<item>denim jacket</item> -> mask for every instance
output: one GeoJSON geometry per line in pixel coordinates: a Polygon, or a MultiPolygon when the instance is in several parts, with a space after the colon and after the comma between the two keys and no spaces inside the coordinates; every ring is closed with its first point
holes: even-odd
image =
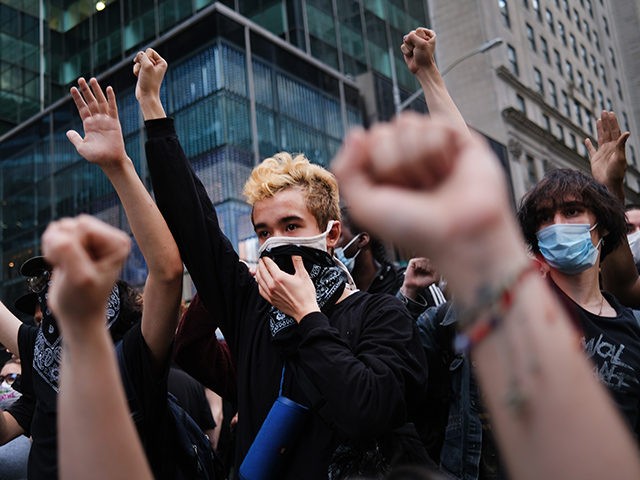
{"type": "Polygon", "coordinates": [[[466,356],[453,352],[452,341],[455,334],[455,312],[448,302],[440,307],[431,307],[416,320],[421,340],[427,354],[430,371],[429,394],[440,407],[434,409],[434,416],[446,416],[446,426],[437,418],[433,419],[436,429],[440,429],[442,446],[440,453],[440,467],[446,473],[460,480],[478,480],[482,441],[482,425],[477,413],[477,393],[471,378],[471,363],[466,356]],[[448,405],[448,414],[445,412],[448,405]]]}

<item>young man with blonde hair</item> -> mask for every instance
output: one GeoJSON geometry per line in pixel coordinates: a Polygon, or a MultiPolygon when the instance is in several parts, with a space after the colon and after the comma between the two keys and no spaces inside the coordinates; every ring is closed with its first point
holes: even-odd
{"type": "Polygon", "coordinates": [[[417,420],[426,385],[426,362],[410,316],[399,301],[391,297],[371,295],[355,290],[345,269],[335,261],[332,254],[341,232],[337,182],[331,173],[311,163],[302,155],[277,154],[255,167],[244,191],[252,208],[252,222],[260,243],[261,256],[254,278],[221,231],[214,208],[180,146],[171,119],[166,118],[158,92],[168,64],[151,48],[136,55],[134,73],[138,75],[137,96],[144,116],[148,136],[146,151],[157,203],[173,233],[203,304],[211,315],[196,322],[180,325],[176,345],[178,362],[193,376],[205,383],[220,354],[214,332],[219,325],[230,348],[237,371],[238,422],[236,456],[238,464],[251,462],[246,457],[276,399],[283,396],[309,410],[298,438],[284,437],[290,448],[270,478],[295,479],[327,479],[351,474],[358,476],[386,470],[394,455],[407,456],[409,442],[425,461],[420,444],[408,423],[417,420]]]}

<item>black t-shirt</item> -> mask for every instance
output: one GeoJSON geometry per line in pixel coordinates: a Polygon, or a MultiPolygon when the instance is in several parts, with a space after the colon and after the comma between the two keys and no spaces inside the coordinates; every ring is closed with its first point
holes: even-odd
{"type": "MultiPolygon", "coordinates": [[[[31,434],[33,442],[29,458],[28,479],[53,479],[58,477],[56,420],[57,412],[57,380],[59,372],[60,339],[50,343],[42,334],[40,328],[23,324],[19,329],[18,338],[19,350],[22,363],[22,384],[24,395],[33,397],[35,400],[30,420],[28,407],[10,411],[27,434],[31,434]]],[[[166,378],[168,367],[159,373],[153,369],[151,354],[142,335],[140,323],[124,335],[123,342],[123,349],[130,376],[135,386],[139,408],[144,411],[146,416],[155,420],[145,425],[146,432],[141,437],[150,463],[157,478],[162,478],[155,472],[162,472],[170,462],[165,447],[167,438],[165,417],[166,413],[166,378]]]]}
{"type": "Polygon", "coordinates": [[[609,390],[636,437],[640,439],[640,326],[631,309],[623,306],[612,296],[605,292],[605,297],[617,313],[616,317],[604,317],[593,314],[578,306],[577,310],[583,332],[583,347],[588,357],[594,364],[594,371],[600,380],[609,390]]]}
{"type": "Polygon", "coordinates": [[[169,392],[177,398],[180,404],[193,419],[203,431],[209,430],[215,428],[216,424],[213,418],[210,406],[206,397],[204,387],[198,381],[182,370],[172,366],[169,372],[168,383],[169,392]]]}

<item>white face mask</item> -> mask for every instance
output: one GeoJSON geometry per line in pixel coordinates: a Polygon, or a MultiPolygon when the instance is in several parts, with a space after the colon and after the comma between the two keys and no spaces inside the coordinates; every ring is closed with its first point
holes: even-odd
{"type": "Polygon", "coordinates": [[[264,252],[283,245],[293,245],[313,248],[327,252],[327,246],[326,239],[335,221],[331,219],[328,223],[327,229],[322,233],[314,236],[308,237],[282,236],[276,236],[268,238],[259,248],[259,257],[264,252]]]}
{"type": "Polygon", "coordinates": [[[635,263],[640,263],[640,230],[628,235],[627,236],[628,241],[635,263]]]}
{"type": "Polygon", "coordinates": [[[358,241],[361,234],[357,234],[344,247],[337,247],[334,251],[334,255],[337,259],[341,261],[344,266],[351,272],[353,271],[355,264],[355,260],[362,249],[358,249],[355,254],[351,257],[347,257],[344,252],[350,248],[352,244],[358,241]]]}

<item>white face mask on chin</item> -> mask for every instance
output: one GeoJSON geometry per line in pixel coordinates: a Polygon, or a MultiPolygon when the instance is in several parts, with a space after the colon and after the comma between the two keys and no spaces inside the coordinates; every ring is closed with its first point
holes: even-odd
{"type": "Polygon", "coordinates": [[[334,220],[329,220],[327,228],[323,233],[313,236],[307,237],[285,236],[276,236],[268,238],[259,248],[259,256],[261,256],[263,252],[268,251],[273,248],[285,245],[293,245],[313,248],[327,252],[327,244],[326,240],[327,236],[335,222],[334,220]]]}

